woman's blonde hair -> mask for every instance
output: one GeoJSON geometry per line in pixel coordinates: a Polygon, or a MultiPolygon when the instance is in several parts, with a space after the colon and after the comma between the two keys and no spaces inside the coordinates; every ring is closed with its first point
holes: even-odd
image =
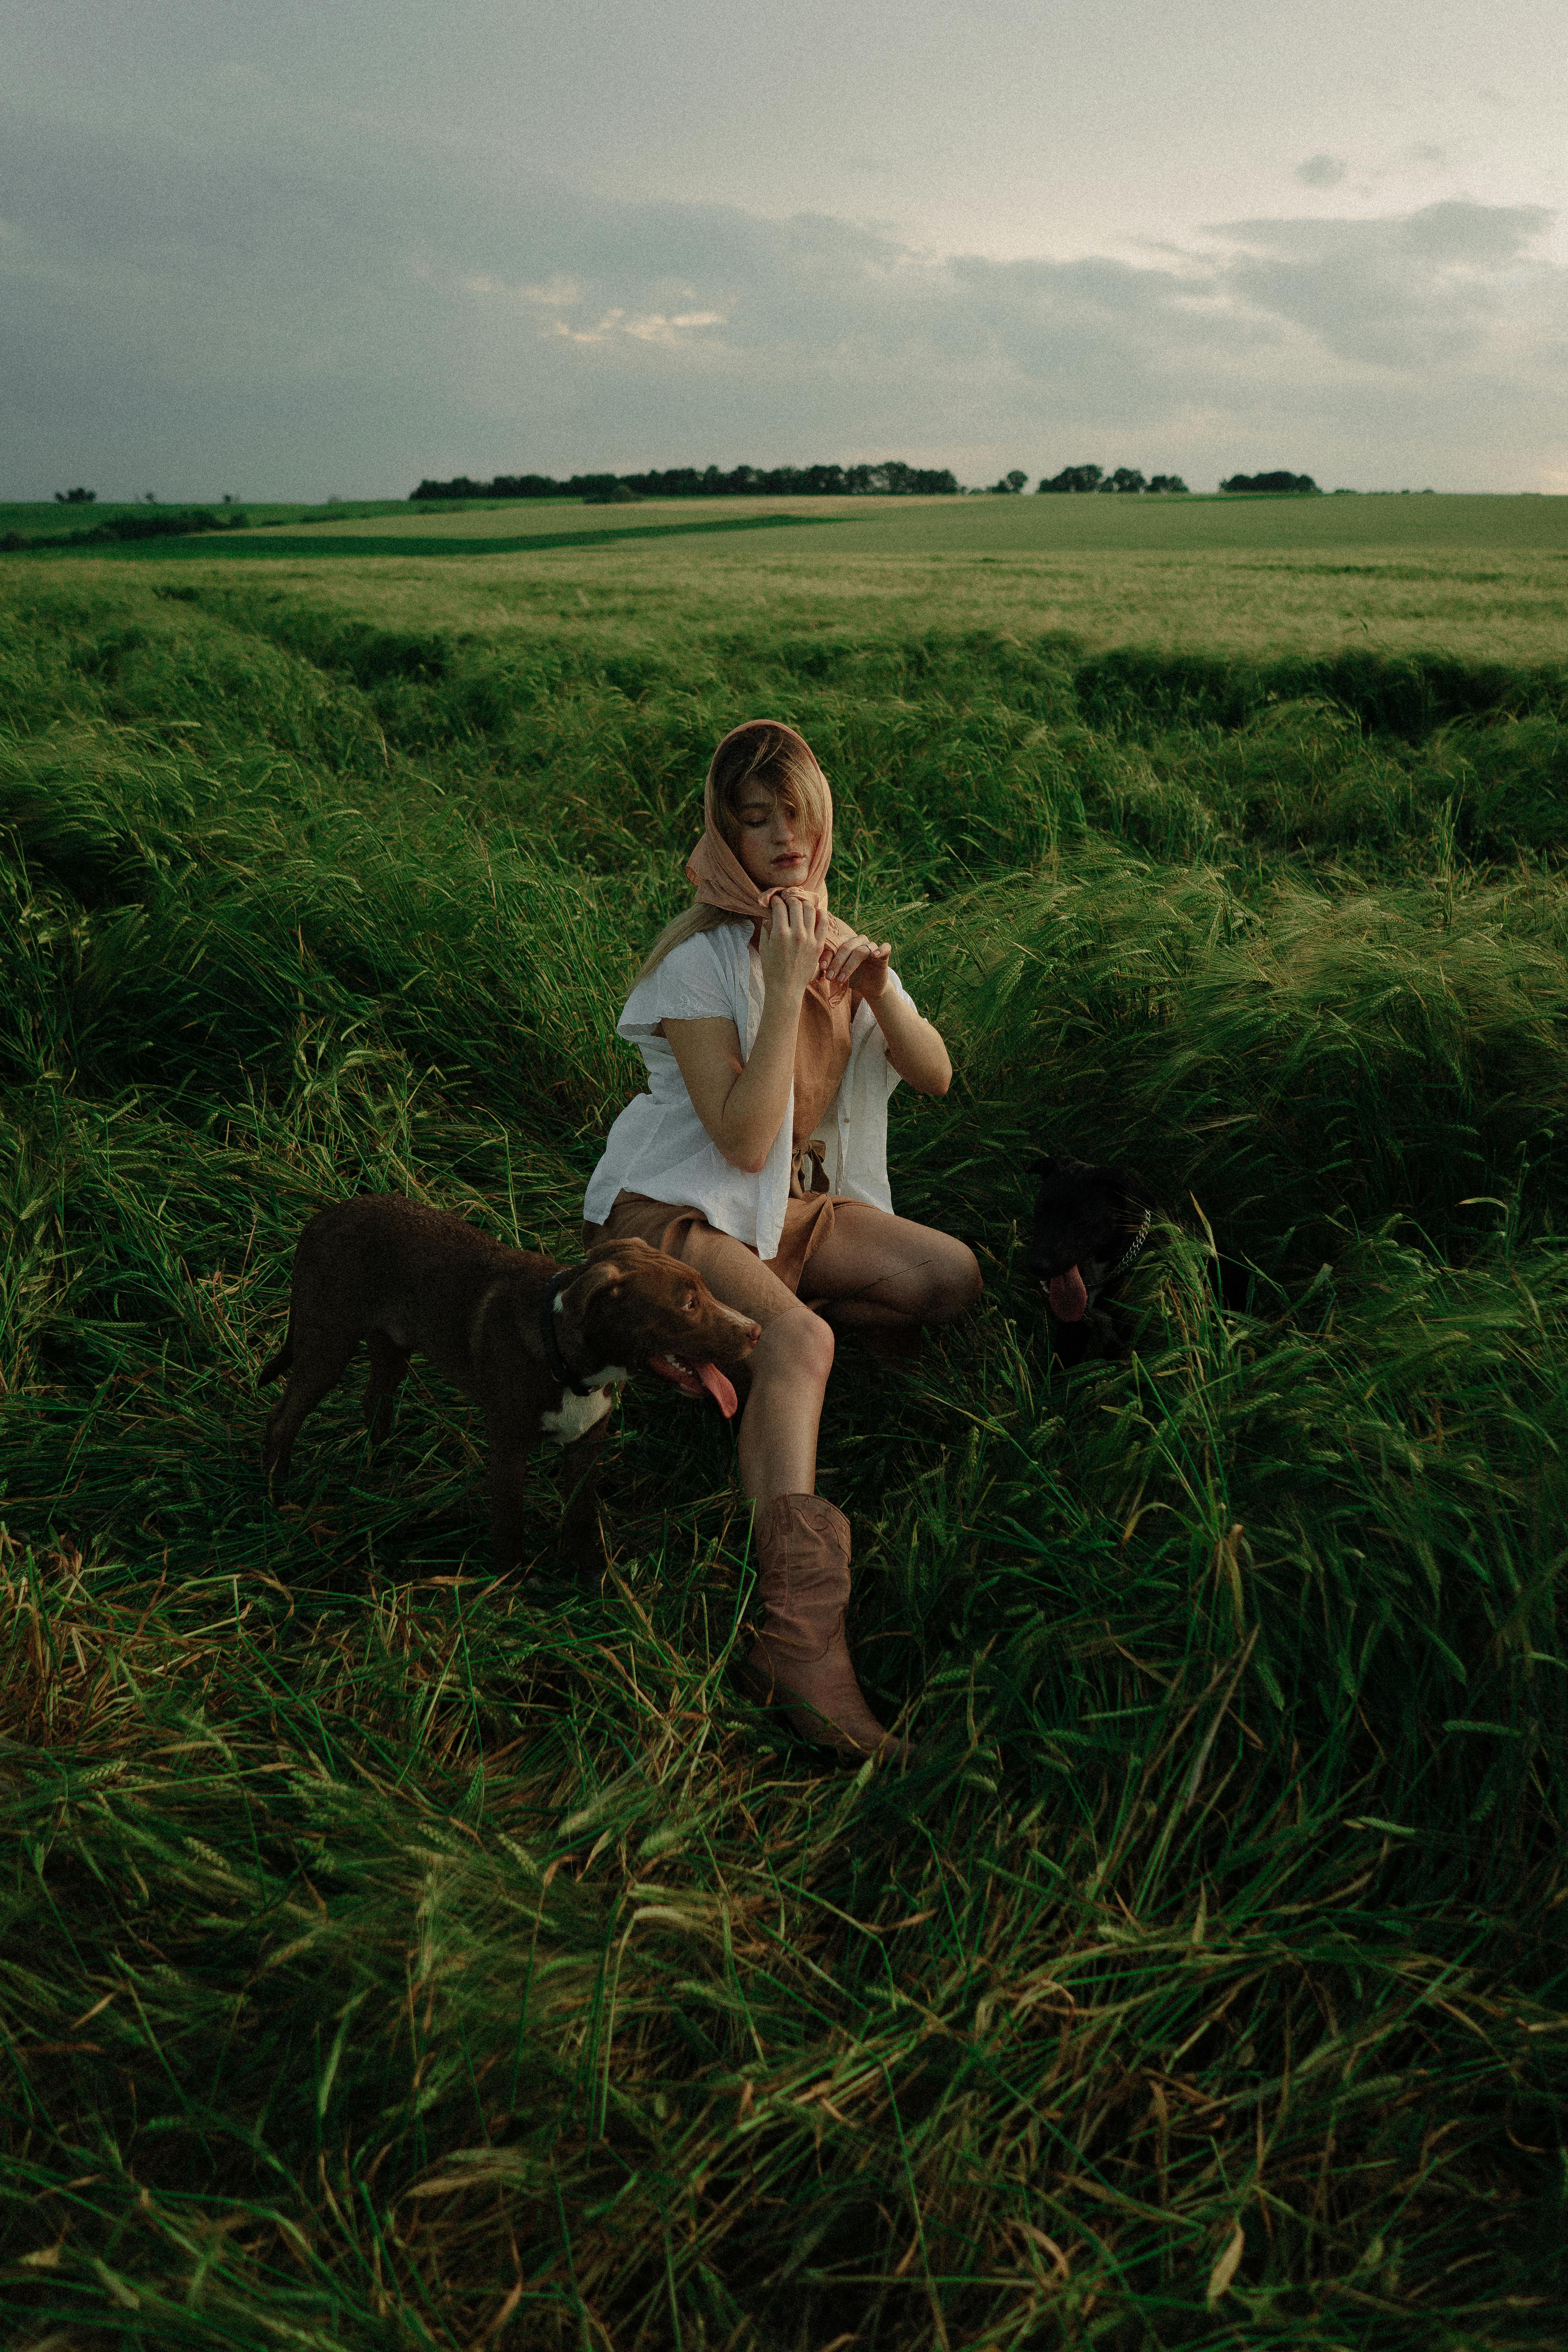
{"type": "MultiPolygon", "coordinates": [[[[813,843],[820,837],[827,814],[826,782],[810,749],[794,730],[770,720],[758,720],[739,727],[723,739],[708,772],[714,822],[728,848],[738,855],[740,839],[739,801],[745,786],[758,787],[774,797],[789,794],[813,843]]],[[[728,909],[699,900],[678,915],[657,938],[633,985],[641,983],[674,949],[690,938],[723,924],[746,920],[728,909]]]]}

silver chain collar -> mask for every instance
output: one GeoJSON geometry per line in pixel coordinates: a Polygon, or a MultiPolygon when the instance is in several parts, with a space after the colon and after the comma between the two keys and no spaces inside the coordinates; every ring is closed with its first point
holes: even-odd
{"type": "Polygon", "coordinates": [[[1152,1223],[1152,1211],[1146,1209],[1129,1245],[1121,1258],[1102,1279],[1097,1289],[1102,1290],[1126,1272],[1140,1254],[1147,1240],[1152,1223]]]}

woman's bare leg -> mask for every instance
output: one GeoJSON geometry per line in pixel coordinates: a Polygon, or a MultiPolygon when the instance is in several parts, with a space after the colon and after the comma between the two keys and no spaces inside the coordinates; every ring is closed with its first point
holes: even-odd
{"type": "Polygon", "coordinates": [[[840,1202],[836,1207],[833,1232],[808,1260],[801,1280],[801,1296],[820,1306],[823,1315],[839,1328],[872,1334],[952,1321],[974,1304],[984,1285],[974,1255],[957,1238],[863,1204],[840,1202]]]}
{"type": "Polygon", "coordinates": [[[738,1437],[742,1486],[754,1502],[755,1615],[738,1668],[742,1684],[763,1705],[782,1707],[797,1735],[854,1764],[873,1757],[895,1765],[908,1751],[884,1730],[860,1689],[846,1639],[846,1611],[850,1596],[850,1528],[841,1512],[815,1493],[816,1441],[822,1401],[836,1347],[831,1328],[741,1244],[709,1227],[688,1230],[680,1251],[721,1301],[753,1317],[764,1328],[751,1358],[751,1388],[738,1437]]]}
{"type": "MultiPolygon", "coordinates": [[[[845,1639],[845,1613],[850,1595],[850,1530],[841,1513],[815,1495],[816,1444],[822,1402],[835,1351],[834,1333],[826,1321],[737,1242],[704,1225],[686,1231],[680,1252],[721,1301],[761,1322],[763,1334],[752,1353],[750,1391],[739,1433],[739,1467],[744,1489],[756,1504],[756,1551],[762,1617],[742,1672],[763,1704],[784,1706],[796,1732],[851,1761],[875,1756],[894,1762],[908,1751],[884,1731],[860,1690],[845,1639]]],[[[852,1203],[835,1210],[835,1232],[807,1264],[812,1293],[830,1311],[913,1330],[921,1320],[947,1320],[971,1304],[982,1286],[973,1255],[951,1237],[852,1203]]]]}
{"type": "Polygon", "coordinates": [[[738,1431],[739,1466],[743,1491],[761,1506],[779,1495],[815,1493],[817,1437],[822,1403],[836,1349],[831,1322],[871,1335],[952,1320],[974,1303],[983,1285],[973,1253],[953,1237],[856,1202],[836,1207],[834,1231],[806,1264],[799,1298],[741,1243],[707,1226],[689,1227],[681,1252],[721,1302],[754,1318],[764,1330],[749,1361],[750,1391],[738,1431]]]}
{"type": "Polygon", "coordinates": [[[740,1475],[745,1493],[761,1507],[781,1494],[809,1495],[815,1492],[817,1433],[824,1394],[836,1347],[832,1330],[743,1244],[707,1226],[689,1227],[681,1252],[721,1301],[763,1324],[763,1337],[749,1358],[750,1391],[741,1421],[738,1443],[740,1475]]]}

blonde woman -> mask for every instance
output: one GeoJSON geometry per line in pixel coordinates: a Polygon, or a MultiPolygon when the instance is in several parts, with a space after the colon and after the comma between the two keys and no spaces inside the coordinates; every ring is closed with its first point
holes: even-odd
{"type": "Polygon", "coordinates": [[[644,1055],[649,1086],[616,1119],[584,1203],[590,1240],[635,1235],[693,1265],[719,1298],[763,1325],[739,1434],[740,1477],[753,1504],[761,1618],[741,1675],[763,1703],[784,1705],[796,1731],[847,1759],[898,1751],[859,1692],[843,1633],[849,1591],[849,1528],[842,1514],[815,1493],[817,1430],[837,1328],[860,1332],[880,1354],[908,1353],[921,1324],[948,1322],[973,1304],[982,1284],[973,1254],[960,1241],[893,1214],[886,1169],[887,1100],[900,1079],[925,1095],[946,1093],[952,1067],[941,1035],[921,1016],[890,967],[890,947],[857,933],[828,912],[826,878],[833,841],[829,785],[804,738],[778,720],[753,720],[731,731],[717,748],[706,782],[704,834],[686,868],[697,899],[655,942],[616,1027],[644,1055]]]}

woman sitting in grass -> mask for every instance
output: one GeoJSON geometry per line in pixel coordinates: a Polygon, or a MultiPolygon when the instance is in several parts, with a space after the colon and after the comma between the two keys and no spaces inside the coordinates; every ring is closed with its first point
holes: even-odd
{"type": "Polygon", "coordinates": [[[721,742],[706,779],[704,835],[686,869],[697,899],[657,940],[616,1025],[644,1054],[650,1086],[617,1118],[584,1201],[588,1240],[636,1236],[693,1265],[719,1298],[763,1325],[739,1434],[740,1476],[753,1503],[762,1617],[742,1676],[763,1702],[785,1704],[795,1728],[847,1759],[897,1749],[860,1694],[843,1634],[849,1588],[849,1529],[842,1513],[815,1493],[817,1430],[837,1328],[857,1332],[884,1357],[913,1353],[921,1324],[949,1322],[976,1300],[982,1282],[973,1254],[957,1239],[893,1215],[886,1170],[887,1099],[901,1077],[922,1094],[945,1094],[952,1066],[940,1034],[920,1015],[889,965],[890,948],[850,929],[826,908],[833,808],[826,781],[803,737],[780,721],[751,720],[721,742]]]}

